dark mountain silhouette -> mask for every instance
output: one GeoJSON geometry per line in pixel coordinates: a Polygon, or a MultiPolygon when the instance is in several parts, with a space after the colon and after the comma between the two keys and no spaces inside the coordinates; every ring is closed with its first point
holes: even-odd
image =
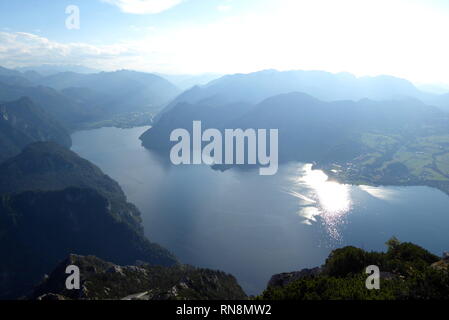
{"type": "Polygon", "coordinates": [[[20,154],[0,164],[0,193],[15,193],[32,190],[43,190],[47,191],[60,190],[70,187],[91,188],[96,190],[108,199],[112,207],[118,215],[117,218],[129,224],[137,230],[141,230],[140,221],[140,213],[134,205],[127,203],[125,195],[118,183],[102,172],[98,167],[69,150],[54,143],[46,142],[29,144],[20,154]]]}
{"type": "Polygon", "coordinates": [[[298,160],[303,161],[316,161],[326,158],[330,161],[343,158],[349,159],[362,151],[358,138],[363,133],[372,131],[405,135],[418,134],[427,128],[439,129],[444,130],[444,125],[440,122],[447,118],[445,114],[435,107],[430,107],[415,99],[407,99],[384,101],[375,101],[367,99],[356,101],[347,100],[331,102],[325,102],[303,93],[289,93],[271,97],[254,106],[242,103],[237,103],[229,105],[217,103],[215,96],[207,101],[214,101],[209,103],[203,101],[197,104],[187,103],[179,103],[170,110],[161,114],[159,120],[145,133],[141,137],[144,146],[153,149],[167,150],[175,143],[169,141],[170,132],[177,128],[184,128],[191,131],[193,120],[201,120],[204,128],[211,127],[221,129],[229,128],[278,129],[279,135],[280,161],[298,160]]]}
{"type": "Polygon", "coordinates": [[[38,106],[34,105],[32,101],[28,98],[22,98],[16,101],[5,103],[0,103],[0,162],[5,160],[20,153],[23,148],[30,143],[40,141],[51,141],[56,142],[63,146],[71,147],[71,139],[64,127],[38,106]]]}
{"type": "Polygon", "coordinates": [[[352,101],[345,101],[325,102],[301,93],[292,93],[275,96],[267,99],[253,108],[238,120],[227,124],[231,128],[262,128],[279,130],[279,158],[281,162],[295,160],[313,162],[324,162],[347,161],[366,151],[359,140],[362,134],[369,132],[375,132],[402,136],[404,139],[413,136],[428,134],[433,130],[445,131],[445,125],[439,122],[446,118],[445,123],[449,123],[446,115],[435,107],[427,106],[418,100],[410,99],[383,101],[376,101],[365,99],[356,102],[352,101]]]}
{"type": "Polygon", "coordinates": [[[226,124],[230,123],[238,119],[248,112],[252,106],[247,103],[233,103],[226,105],[221,105],[217,107],[205,100],[203,103],[195,104],[185,103],[181,103],[175,106],[170,112],[164,113],[160,119],[154,124],[152,128],[144,133],[140,138],[144,146],[153,149],[165,150],[170,147],[169,139],[172,129],[181,128],[192,129],[192,121],[201,119],[203,129],[212,128],[224,128],[226,124]]]}
{"type": "Polygon", "coordinates": [[[0,297],[12,297],[22,293],[70,253],[91,254],[121,264],[133,264],[138,259],[152,264],[169,265],[176,263],[176,259],[165,249],[148,241],[143,234],[143,228],[140,222],[140,213],[136,207],[128,202],[120,186],[95,166],[69,150],[50,142],[29,144],[21,154],[0,164],[0,249],[0,275],[0,297]]]}
{"type": "Polygon", "coordinates": [[[134,264],[138,260],[157,265],[173,265],[177,260],[166,250],[156,244],[152,243],[141,234],[116,218],[117,214],[110,206],[109,200],[94,189],[83,189],[71,187],[60,191],[29,191],[11,195],[0,195],[0,258],[2,262],[0,266],[0,298],[15,298],[26,293],[63,259],[72,252],[85,255],[95,255],[119,264],[134,264]]]}

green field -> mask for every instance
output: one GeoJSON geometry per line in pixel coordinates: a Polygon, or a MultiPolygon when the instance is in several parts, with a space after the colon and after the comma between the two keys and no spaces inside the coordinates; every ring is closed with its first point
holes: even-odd
{"type": "Polygon", "coordinates": [[[397,135],[390,135],[374,133],[364,133],[360,135],[360,142],[363,144],[365,152],[349,162],[345,164],[339,164],[343,169],[339,170],[337,174],[331,175],[338,179],[357,184],[361,183],[374,184],[420,185],[427,185],[436,187],[442,189],[444,192],[449,193],[449,135],[432,135],[421,137],[410,137],[405,138],[397,135]]]}

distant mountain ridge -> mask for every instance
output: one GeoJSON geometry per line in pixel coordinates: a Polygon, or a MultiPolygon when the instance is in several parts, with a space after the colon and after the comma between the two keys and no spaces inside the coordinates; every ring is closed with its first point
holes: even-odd
{"type": "Polygon", "coordinates": [[[223,76],[222,74],[213,73],[193,74],[192,75],[186,74],[167,74],[157,73],[155,74],[166,79],[178,87],[183,90],[187,90],[196,85],[204,85],[210,82],[223,76]]]}
{"type": "Polygon", "coordinates": [[[350,100],[357,101],[362,99],[381,100],[395,100],[407,98],[413,98],[421,100],[425,103],[435,105],[449,112],[449,99],[445,99],[443,95],[438,95],[420,91],[409,81],[391,76],[357,77],[349,73],[339,73],[335,74],[322,71],[305,71],[301,70],[293,71],[264,70],[255,73],[226,75],[201,86],[196,86],[182,93],[166,106],[157,117],[158,120],[161,115],[180,103],[200,104],[212,99],[215,106],[244,102],[245,103],[256,104],[272,96],[294,92],[302,92],[324,101],[350,100]]]}
{"type": "Polygon", "coordinates": [[[99,70],[79,65],[60,65],[42,64],[44,65],[39,65],[23,67],[16,68],[15,70],[26,73],[32,71],[36,72],[43,76],[46,76],[62,72],[73,72],[86,74],[99,72],[99,70]]]}
{"type": "Polygon", "coordinates": [[[88,108],[88,106],[80,104],[76,101],[66,96],[62,93],[52,88],[41,86],[23,86],[13,85],[0,81],[0,100],[5,102],[19,99],[22,97],[28,97],[38,106],[57,120],[69,130],[73,130],[78,127],[81,123],[92,121],[97,119],[101,116],[101,112],[88,108]]]}
{"type": "Polygon", "coordinates": [[[46,112],[36,105],[28,98],[23,97],[16,101],[5,103],[0,103],[0,162],[1,162],[20,153],[22,149],[30,143],[40,141],[52,141],[58,143],[63,146],[67,147],[71,147],[71,137],[64,127],[46,112]]]}
{"type": "Polygon", "coordinates": [[[121,70],[114,72],[104,72],[89,74],[80,74],[67,72],[54,75],[40,79],[39,84],[51,87],[60,90],[74,88],[87,88],[93,92],[97,93],[96,97],[87,101],[91,106],[97,107],[101,106],[105,112],[111,113],[137,111],[152,111],[156,112],[177,95],[181,91],[168,81],[156,75],[125,70],[121,70]]]}
{"type": "Polygon", "coordinates": [[[119,114],[138,113],[145,113],[154,114],[181,92],[178,88],[165,79],[153,74],[124,70],[113,72],[85,73],[78,73],[66,71],[43,76],[36,72],[32,71],[21,72],[0,67],[0,101],[10,101],[25,96],[29,97],[37,104],[52,115],[69,129],[74,130],[84,127],[88,124],[108,120],[119,114]]]}

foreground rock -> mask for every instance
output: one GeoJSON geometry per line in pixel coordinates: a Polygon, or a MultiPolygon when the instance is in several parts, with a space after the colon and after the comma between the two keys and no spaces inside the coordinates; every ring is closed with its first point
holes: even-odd
{"type": "Polygon", "coordinates": [[[351,246],[336,249],[332,251],[321,267],[293,272],[274,275],[269,282],[265,291],[257,298],[265,300],[418,300],[449,299],[449,256],[445,254],[440,258],[427,250],[415,244],[407,242],[402,243],[394,237],[386,242],[388,248],[386,252],[367,251],[351,246]],[[380,270],[378,283],[380,290],[373,290],[367,286],[367,280],[376,281],[373,277],[368,279],[367,266],[376,265],[380,270]]]}
{"type": "Polygon", "coordinates": [[[315,276],[319,275],[322,271],[323,270],[319,267],[314,267],[316,268],[308,269],[303,269],[299,271],[277,274],[273,275],[268,283],[267,287],[283,287],[289,284],[290,283],[302,278],[307,277],[315,276]]]}
{"type": "Polygon", "coordinates": [[[111,299],[116,300],[186,300],[205,299],[209,300],[234,299],[245,299],[246,295],[233,276],[220,271],[202,269],[184,265],[177,265],[169,267],[155,266],[144,264],[137,266],[120,266],[100,259],[94,256],[88,256],[70,255],[36,288],[29,298],[40,300],[65,300],[69,299],[82,300],[92,299],[97,300],[111,299]],[[67,290],[65,286],[67,276],[65,272],[67,265],[75,265],[79,267],[81,278],[79,290],[67,290]]]}
{"type": "Polygon", "coordinates": [[[438,261],[432,264],[431,267],[436,270],[449,270],[449,252],[444,252],[441,260],[438,261]]]}

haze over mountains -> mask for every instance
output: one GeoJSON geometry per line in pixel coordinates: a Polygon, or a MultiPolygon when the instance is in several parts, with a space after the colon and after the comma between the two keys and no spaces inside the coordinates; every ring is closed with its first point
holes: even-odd
{"type": "Polygon", "coordinates": [[[42,76],[47,76],[63,72],[74,72],[84,74],[96,73],[100,72],[99,70],[80,65],[62,65],[46,64],[41,65],[31,66],[15,68],[15,70],[22,72],[35,72],[42,76]]]}
{"type": "MultiPolygon", "coordinates": [[[[171,145],[167,138],[172,130],[178,128],[190,128],[193,120],[202,120],[205,127],[225,128],[244,127],[259,127],[279,128],[281,132],[281,161],[296,160],[306,161],[342,160],[348,161],[367,151],[366,145],[359,140],[365,134],[400,134],[410,141],[411,136],[435,134],[445,134],[449,104],[449,94],[433,94],[419,90],[409,81],[389,76],[365,77],[356,77],[348,73],[334,74],[322,71],[284,71],[268,70],[247,74],[226,75],[201,86],[195,86],[183,92],[167,80],[157,75],[125,70],[110,72],[89,73],[61,72],[45,76],[28,69],[24,72],[0,68],[0,101],[11,101],[25,96],[43,112],[34,125],[43,128],[37,124],[43,117],[54,125],[46,125],[52,132],[38,132],[28,129],[28,138],[19,137],[21,130],[16,121],[7,120],[3,116],[4,135],[12,136],[11,130],[15,132],[17,142],[7,139],[0,140],[5,147],[5,157],[14,155],[29,141],[54,141],[56,136],[63,137],[61,128],[65,127],[68,132],[83,128],[108,125],[154,125],[141,138],[144,146],[153,149],[167,150],[171,145]],[[318,142],[327,147],[313,151],[318,142]]],[[[33,117],[26,119],[26,126],[31,125],[33,117]]],[[[70,144],[65,137],[65,145],[70,144]]],[[[179,76],[178,81],[186,78],[179,76]]]]}
{"type": "MultiPolygon", "coordinates": [[[[294,92],[302,92],[324,101],[369,99],[378,100],[400,99],[409,97],[418,99],[427,104],[436,106],[449,111],[449,93],[440,95],[420,91],[411,83],[406,80],[388,76],[368,77],[359,78],[347,73],[333,74],[321,71],[284,71],[268,70],[247,74],[226,75],[201,86],[195,86],[183,92],[167,80],[154,74],[123,70],[114,72],[82,73],[67,71],[42,75],[30,68],[25,68],[23,72],[0,67],[0,101],[11,101],[26,96],[69,130],[74,130],[101,123],[121,115],[130,115],[134,113],[136,117],[147,118],[147,122],[162,109],[166,112],[181,102],[185,103],[217,106],[236,103],[256,104],[271,96],[294,92]]],[[[166,76],[184,88],[196,84],[201,84],[209,78],[214,79],[217,75],[211,74],[197,77],[179,76],[166,76]],[[180,84],[186,80],[189,84],[180,84]]]]}
{"type": "Polygon", "coordinates": [[[174,143],[167,138],[172,130],[179,128],[192,129],[192,120],[202,120],[203,130],[210,128],[252,128],[279,129],[279,162],[296,161],[313,162],[341,181],[353,182],[436,186],[449,194],[449,174],[445,166],[446,142],[449,138],[448,94],[437,95],[421,91],[407,80],[386,76],[357,78],[347,73],[335,74],[318,71],[285,71],[266,70],[257,73],[228,75],[213,81],[204,86],[196,86],[178,96],[159,113],[150,129],[140,137],[145,147],[166,153],[174,143]],[[421,161],[413,161],[417,154],[428,155],[421,161]],[[334,164],[338,166],[340,174],[335,174],[334,164]]]}
{"type": "MultiPolygon", "coordinates": [[[[283,128],[285,121],[296,121],[295,125],[300,126],[301,117],[315,123],[314,129],[319,130],[324,126],[323,117],[327,117],[336,126],[346,128],[347,123],[357,125],[361,119],[356,118],[360,116],[367,118],[372,117],[376,110],[383,112],[395,114],[396,120],[401,123],[401,116],[409,117],[408,110],[393,105],[411,104],[413,113],[413,105],[420,104],[411,100],[439,101],[438,106],[442,109],[449,109],[449,105],[445,104],[446,95],[434,95],[420,91],[408,81],[388,76],[357,78],[349,74],[335,74],[319,71],[293,71],[281,72],[273,70],[266,70],[257,73],[229,75],[213,81],[204,86],[197,86],[182,93],[162,110],[152,128],[141,137],[144,145],[150,148],[165,149],[169,142],[165,137],[175,128],[190,128],[192,120],[202,120],[206,127],[233,128],[243,124],[238,118],[244,116],[256,128],[264,128],[271,117],[280,118],[277,124],[273,123],[266,128],[283,128]],[[264,108],[264,100],[271,101],[269,98],[292,93],[302,93],[306,95],[283,96],[276,101],[277,105],[272,106],[271,112],[263,119],[255,113],[264,108]],[[302,108],[311,108],[318,103],[317,99],[334,104],[332,101],[340,101],[335,107],[329,106],[328,110],[315,109],[316,114],[302,115],[302,108]],[[364,108],[370,114],[362,115],[356,104],[367,105],[362,99],[368,99],[379,102],[373,102],[371,108],[364,108]],[[337,118],[333,119],[329,118],[331,112],[337,118]],[[289,102],[287,96],[292,98],[289,102]],[[401,101],[395,103],[390,101],[401,101]]],[[[288,134],[289,138],[297,137],[299,132],[288,134]]],[[[436,112],[435,108],[427,108],[436,112]]],[[[375,121],[376,116],[370,121],[375,121]]]]}
{"type": "Polygon", "coordinates": [[[183,74],[179,75],[175,74],[167,74],[155,73],[159,76],[166,79],[175,85],[179,88],[183,90],[187,90],[196,85],[204,85],[210,82],[223,76],[222,74],[212,73],[208,73],[195,75],[183,74]]]}
{"type": "Polygon", "coordinates": [[[43,76],[34,71],[19,72],[19,71],[0,68],[0,101],[10,101],[26,96],[54,117],[70,130],[80,128],[88,124],[110,119],[117,115],[123,114],[142,113],[155,114],[167,103],[181,91],[165,79],[152,74],[124,70],[113,72],[105,72],[86,74],[71,72],[64,72],[43,76]]]}
{"type": "MultiPolygon", "coordinates": [[[[152,124],[151,128],[140,137],[145,147],[166,152],[170,147],[169,134],[175,128],[191,129],[193,120],[201,120],[204,128],[252,128],[279,129],[279,156],[281,162],[293,161],[312,162],[337,179],[351,183],[431,185],[449,193],[449,170],[447,163],[449,152],[449,93],[440,95],[421,91],[408,81],[388,76],[358,78],[348,73],[333,74],[320,71],[281,71],[268,70],[247,74],[226,75],[202,85],[190,87],[192,83],[202,84],[205,78],[172,78],[184,91],[159,75],[125,70],[113,72],[96,72],[88,70],[54,72],[27,68],[20,71],[0,68],[0,239],[3,264],[0,270],[0,290],[4,297],[16,297],[22,294],[71,253],[96,256],[116,264],[135,264],[137,260],[165,266],[176,264],[177,260],[169,251],[143,237],[139,210],[128,201],[120,186],[93,164],[70,151],[71,142],[70,133],[86,128],[117,125],[117,117],[125,118],[123,125],[152,124]]],[[[239,295],[244,296],[232,279],[218,274],[224,283],[229,282],[239,295]]],[[[174,273],[201,275],[197,270],[176,269],[174,273]]]]}
{"type": "Polygon", "coordinates": [[[91,90],[92,94],[83,96],[84,99],[89,99],[86,102],[95,108],[101,108],[109,114],[124,112],[141,111],[150,111],[157,112],[162,106],[170,101],[180,91],[176,87],[161,77],[151,74],[137,72],[133,71],[122,70],[114,72],[105,72],[90,74],[81,74],[68,72],[55,74],[44,78],[38,81],[40,85],[51,87],[58,90],[80,88],[91,90]]]}
{"type": "MultiPolygon", "coordinates": [[[[179,102],[186,102],[193,103],[202,102],[207,99],[217,99],[222,104],[233,102],[242,102],[257,103],[271,96],[279,94],[294,92],[303,92],[325,101],[344,100],[359,100],[365,98],[376,100],[386,100],[410,97],[422,99],[426,104],[445,95],[435,95],[418,90],[412,83],[406,80],[389,76],[364,77],[358,78],[348,73],[342,73],[334,74],[322,71],[287,71],[265,70],[256,73],[227,75],[215,80],[200,88],[196,87],[185,92],[170,103],[169,108],[179,102]]],[[[440,103],[440,107],[449,107],[440,103]]]]}

